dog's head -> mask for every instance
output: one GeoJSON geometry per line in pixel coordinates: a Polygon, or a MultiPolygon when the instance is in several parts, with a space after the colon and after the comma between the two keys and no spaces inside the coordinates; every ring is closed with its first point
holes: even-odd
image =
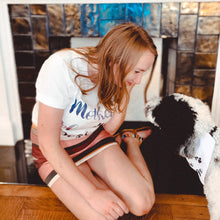
{"type": "Polygon", "coordinates": [[[165,141],[167,146],[172,150],[178,152],[181,156],[188,157],[193,157],[196,149],[198,139],[201,135],[205,133],[210,132],[214,125],[214,123],[211,118],[209,107],[204,103],[201,100],[178,93],[173,94],[162,98],[156,98],[151,100],[146,104],[145,111],[146,116],[148,121],[149,121],[160,130],[162,142],[165,141]]]}

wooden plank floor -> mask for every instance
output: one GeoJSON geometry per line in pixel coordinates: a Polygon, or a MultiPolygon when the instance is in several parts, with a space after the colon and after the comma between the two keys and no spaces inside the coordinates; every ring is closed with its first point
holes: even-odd
{"type": "MultiPolygon", "coordinates": [[[[67,209],[56,197],[51,191],[48,187],[40,186],[25,185],[5,184],[0,184],[0,220],[77,220],[67,209]]],[[[124,216],[119,220],[133,220],[137,219],[142,220],[208,220],[210,219],[207,207],[207,202],[204,196],[184,195],[156,194],[156,202],[153,208],[150,213],[146,216],[140,217],[136,217],[130,214],[124,216]]]]}

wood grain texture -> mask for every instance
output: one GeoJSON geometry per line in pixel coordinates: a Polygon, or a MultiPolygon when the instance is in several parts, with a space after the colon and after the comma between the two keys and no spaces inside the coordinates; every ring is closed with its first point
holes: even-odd
{"type": "MultiPolygon", "coordinates": [[[[25,185],[7,184],[0,184],[0,220],[10,220],[14,219],[19,220],[77,220],[77,218],[62,204],[48,187],[42,186],[25,185]]],[[[188,195],[162,194],[156,194],[156,201],[151,211],[147,216],[137,217],[130,214],[123,216],[120,220],[192,220],[209,220],[210,218],[207,207],[207,202],[206,198],[202,196],[192,195],[188,195]]]]}

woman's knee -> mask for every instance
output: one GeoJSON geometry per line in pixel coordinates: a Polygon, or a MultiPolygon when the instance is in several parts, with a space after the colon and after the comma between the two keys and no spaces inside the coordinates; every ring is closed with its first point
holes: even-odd
{"type": "Polygon", "coordinates": [[[148,213],[149,213],[153,206],[155,202],[155,194],[146,190],[146,192],[141,192],[133,196],[132,206],[131,204],[130,208],[130,212],[135,215],[138,216],[142,216],[148,213]]]}

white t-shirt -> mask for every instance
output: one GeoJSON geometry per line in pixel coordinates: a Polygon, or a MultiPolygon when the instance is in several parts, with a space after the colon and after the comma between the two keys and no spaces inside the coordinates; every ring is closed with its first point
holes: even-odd
{"type": "MultiPolygon", "coordinates": [[[[36,83],[36,102],[32,114],[32,121],[37,127],[38,123],[38,112],[39,102],[52,107],[64,110],[61,132],[61,139],[75,139],[92,133],[99,125],[107,122],[112,117],[112,113],[106,110],[103,105],[98,105],[97,88],[88,93],[88,95],[83,95],[77,85],[75,84],[74,79],[77,74],[72,69],[72,68],[78,73],[84,75],[88,75],[88,63],[82,59],[82,56],[71,50],[63,50],[55,53],[48,58],[41,67],[36,83]]],[[[94,85],[90,80],[80,76],[77,80],[83,88],[92,88],[94,85]]]]}

